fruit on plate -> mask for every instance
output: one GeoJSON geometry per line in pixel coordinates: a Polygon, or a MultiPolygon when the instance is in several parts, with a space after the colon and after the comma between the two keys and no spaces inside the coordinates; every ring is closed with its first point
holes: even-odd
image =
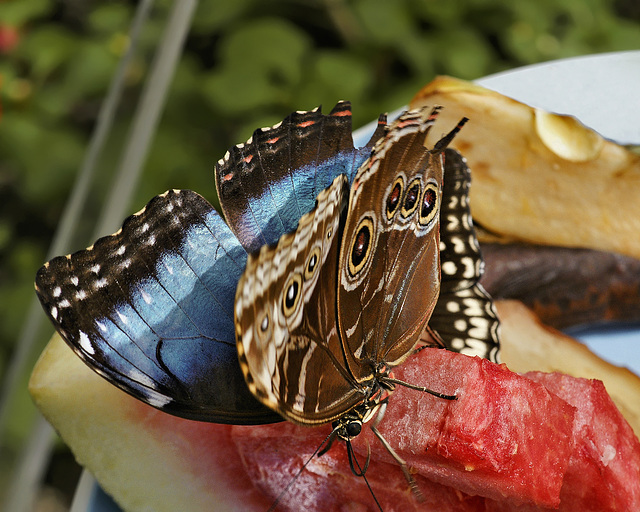
{"type": "MultiPolygon", "coordinates": [[[[585,482],[571,483],[575,461],[589,463],[589,487],[600,474],[597,484],[617,486],[628,500],[637,499],[640,446],[629,426],[597,385],[581,380],[584,391],[571,388],[563,397],[561,392],[548,394],[540,384],[510,373],[501,366],[430,348],[417,354],[396,370],[397,376],[424,384],[444,392],[456,391],[437,387],[460,386],[460,399],[452,404],[415,391],[399,388],[392,397],[380,430],[415,470],[426,501],[420,503],[412,496],[397,465],[366,428],[356,446],[360,462],[366,458],[366,441],[372,446],[372,462],[367,475],[386,510],[394,510],[397,499],[423,510],[513,510],[518,501],[547,506],[564,497],[560,510],[590,510],[574,507],[591,498],[581,495],[585,482]],[[518,382],[529,394],[482,392],[480,385],[505,374],[503,382],[518,382]],[[544,463],[518,475],[530,483],[511,482],[510,452],[521,464],[541,456],[544,463]],[[432,360],[431,368],[424,360],[429,350],[441,358],[454,357],[474,362],[462,372],[437,371],[447,364],[457,365],[459,360],[432,360]],[[544,397],[553,410],[527,412],[523,404],[505,405],[522,397],[544,397]],[[553,450],[542,450],[535,433],[554,425],[553,450]],[[509,408],[519,420],[517,433],[501,415],[492,414],[490,407],[507,408],[503,416],[509,418],[509,408]],[[592,453],[575,448],[589,442],[597,433],[604,441],[592,453]],[[468,402],[475,387],[478,394],[493,395],[491,404],[468,402]],[[606,415],[598,422],[579,420],[595,412],[606,415]],[[572,407],[575,396],[585,412],[584,417],[572,407]],[[410,419],[409,413],[417,414],[424,424],[410,419]],[[468,416],[454,410],[465,406],[468,416]],[[510,435],[492,437],[491,431],[510,435]],[[469,496],[473,491],[490,497],[469,496]],[[540,470],[547,478],[541,481],[540,470]]],[[[135,400],[96,375],[56,335],[46,349],[33,372],[29,388],[37,404],[75,454],[125,510],[266,510],[278,493],[327,434],[327,429],[308,429],[284,423],[263,427],[229,427],[186,420],[166,415],[135,400]],[[296,455],[292,460],[282,456],[286,451],[296,455]]],[[[514,303],[498,303],[498,311],[503,321],[504,361],[514,368],[515,353],[525,352],[521,358],[535,365],[537,356],[525,353],[529,347],[546,337],[563,350],[556,369],[579,372],[585,369],[624,388],[623,402],[640,404],[640,379],[596,358],[566,337],[541,327],[526,310],[514,303]]],[[[373,510],[375,506],[363,480],[350,473],[344,446],[338,443],[325,455],[313,459],[287,494],[302,500],[299,486],[320,491],[317,501],[327,509],[336,497],[347,508],[361,504],[373,510]]],[[[560,375],[544,386],[566,388],[560,375]]],[[[560,352],[550,352],[545,359],[554,359],[560,352]]]]}
{"type": "MultiPolygon", "coordinates": [[[[489,230],[501,235],[539,244],[600,249],[617,252],[640,258],[640,203],[637,199],[640,186],[640,156],[602,137],[572,117],[555,114],[531,107],[495,92],[468,82],[441,76],[424,87],[411,102],[411,107],[438,104],[444,106],[439,122],[453,127],[462,115],[472,119],[451,144],[467,158],[473,175],[470,202],[474,220],[489,230]]],[[[431,144],[440,134],[433,130],[426,144],[431,144]]]]}

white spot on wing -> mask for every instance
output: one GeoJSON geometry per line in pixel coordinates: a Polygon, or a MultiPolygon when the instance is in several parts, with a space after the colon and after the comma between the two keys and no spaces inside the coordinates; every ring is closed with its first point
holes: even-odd
{"type": "Polygon", "coordinates": [[[172,402],[172,398],[167,396],[163,395],[154,394],[153,396],[149,395],[146,396],[146,401],[152,406],[160,409],[172,402]]]}
{"type": "Polygon", "coordinates": [[[124,325],[128,324],[128,318],[124,315],[121,312],[117,311],[117,314],[120,319],[124,325]]]}
{"type": "Polygon", "coordinates": [[[476,277],[476,270],[473,259],[469,257],[465,257],[461,259],[461,262],[465,267],[463,274],[463,278],[470,279],[476,277]]]}
{"type": "Polygon", "coordinates": [[[154,391],[145,395],[145,401],[154,407],[161,408],[172,402],[172,398],[158,393],[154,390],[157,390],[157,385],[150,377],[135,368],[130,368],[127,377],[136,382],[154,391]]]}
{"type": "Polygon", "coordinates": [[[60,286],[56,286],[53,291],[53,297],[60,297],[62,291],[60,286]]]}
{"type": "Polygon", "coordinates": [[[142,290],[141,291],[141,295],[143,299],[147,304],[151,304],[153,300],[152,298],[146,291],[142,290]]]}
{"type": "Polygon", "coordinates": [[[464,254],[466,251],[466,246],[463,240],[458,237],[452,237],[451,240],[453,243],[453,249],[456,254],[464,254]]]}
{"type": "Polygon", "coordinates": [[[446,305],[446,308],[448,312],[453,313],[458,313],[460,310],[460,306],[457,302],[453,301],[448,301],[446,305]]]}
{"type": "Polygon", "coordinates": [[[446,261],[441,264],[441,270],[446,274],[451,276],[456,274],[457,270],[456,264],[454,262],[450,261],[446,261]]]}
{"type": "Polygon", "coordinates": [[[455,329],[461,332],[465,331],[467,328],[467,322],[463,319],[458,319],[454,321],[454,325],[455,329]]]}
{"type": "Polygon", "coordinates": [[[81,348],[87,353],[91,355],[95,355],[95,350],[91,343],[91,341],[86,333],[82,331],[79,331],[79,343],[81,348]]]}

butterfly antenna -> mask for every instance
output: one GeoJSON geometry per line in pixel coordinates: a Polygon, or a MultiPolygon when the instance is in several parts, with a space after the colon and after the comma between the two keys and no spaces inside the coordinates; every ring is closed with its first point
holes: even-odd
{"type": "Polygon", "coordinates": [[[356,457],[350,441],[346,441],[346,443],[348,458],[351,470],[354,475],[360,477],[364,477],[367,470],[369,466],[371,455],[370,447],[367,441],[367,458],[363,469],[361,467],[356,457]],[[357,467],[359,467],[357,471],[354,465],[354,460],[357,467]]]}
{"type": "Polygon", "coordinates": [[[443,137],[436,143],[431,151],[431,153],[435,154],[443,152],[446,148],[451,142],[460,130],[466,123],[469,119],[467,117],[463,117],[455,127],[448,134],[443,137]]]}
{"type": "Polygon", "coordinates": [[[368,468],[370,460],[370,447],[367,442],[367,459],[364,468],[361,467],[356,457],[352,447],[350,441],[346,441],[349,463],[352,471],[355,475],[363,478],[367,487],[369,488],[370,493],[380,512],[383,512],[383,509],[371,487],[369,482],[365,474],[368,468]],[[357,472],[354,466],[354,462],[357,467],[358,471],[357,472]]]}
{"type": "Polygon", "coordinates": [[[276,499],[269,508],[267,512],[273,512],[286,493],[287,493],[293,484],[315,456],[325,453],[330,447],[337,435],[337,427],[324,439],[318,447],[308,458],[292,478],[285,488],[280,493],[276,499]],[[327,446],[323,449],[326,444],[327,446]]]}

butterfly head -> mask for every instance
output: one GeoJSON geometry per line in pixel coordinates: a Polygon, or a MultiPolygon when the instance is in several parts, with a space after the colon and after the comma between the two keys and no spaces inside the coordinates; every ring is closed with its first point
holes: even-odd
{"type": "Polygon", "coordinates": [[[356,408],[351,411],[332,423],[333,430],[336,434],[337,438],[344,441],[350,441],[360,434],[364,423],[363,416],[359,408],[356,408]]]}

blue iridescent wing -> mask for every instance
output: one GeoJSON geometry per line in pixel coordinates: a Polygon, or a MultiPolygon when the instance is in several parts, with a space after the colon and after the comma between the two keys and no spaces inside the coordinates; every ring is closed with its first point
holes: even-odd
{"type": "Polygon", "coordinates": [[[215,171],[216,186],[222,210],[229,225],[248,252],[254,253],[262,246],[275,244],[281,236],[296,229],[299,219],[314,208],[318,194],[329,186],[338,175],[346,174],[350,183],[359,167],[368,157],[375,142],[385,133],[386,116],[381,116],[378,127],[367,145],[358,149],[354,148],[351,127],[351,108],[349,102],[339,102],[329,115],[323,115],[319,109],[305,112],[294,112],[274,127],[257,130],[246,143],[235,146],[217,163],[215,171]]]}
{"type": "Polygon", "coordinates": [[[155,198],[140,212],[128,218],[119,232],[97,241],[92,247],[68,256],[54,258],[40,269],[36,278],[36,290],[43,307],[58,331],[78,355],[99,374],[140,400],[171,414],[197,420],[227,423],[263,423],[282,419],[255,400],[249,391],[239,368],[235,337],[233,310],[237,283],[246,265],[246,253],[226,224],[209,203],[195,192],[173,190],[155,198]]]}
{"type": "Polygon", "coordinates": [[[471,173],[464,158],[452,148],[445,151],[445,164],[440,226],[440,248],[441,282],[440,294],[422,341],[433,342],[450,350],[471,355],[477,355],[499,363],[499,321],[490,296],[479,283],[484,269],[484,263],[473,225],[468,199],[471,180],[471,173]]]}

